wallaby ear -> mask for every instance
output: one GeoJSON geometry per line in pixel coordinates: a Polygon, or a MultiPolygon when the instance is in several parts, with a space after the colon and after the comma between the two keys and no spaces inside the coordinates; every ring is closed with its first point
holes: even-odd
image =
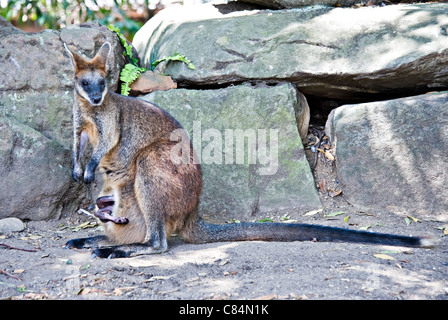
{"type": "Polygon", "coordinates": [[[75,69],[75,73],[82,69],[85,69],[87,66],[88,62],[81,56],[75,52],[72,52],[64,42],[64,46],[66,50],[71,58],[72,64],[74,65],[75,69]]]}
{"type": "Polygon", "coordinates": [[[91,64],[94,64],[96,68],[100,68],[105,70],[103,71],[106,71],[106,64],[107,60],[111,47],[110,43],[109,42],[105,42],[100,48],[99,50],[93,59],[92,58],[91,64]]]}

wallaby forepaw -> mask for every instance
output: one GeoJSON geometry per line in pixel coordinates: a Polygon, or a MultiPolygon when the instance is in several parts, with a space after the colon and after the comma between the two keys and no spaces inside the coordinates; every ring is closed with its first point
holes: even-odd
{"type": "Polygon", "coordinates": [[[81,177],[82,179],[83,173],[82,168],[80,168],[74,167],[72,171],[72,175],[73,179],[77,182],[81,182],[81,177]]]}
{"type": "Polygon", "coordinates": [[[87,170],[86,170],[84,174],[84,183],[88,184],[94,181],[95,176],[93,171],[87,170]]]}

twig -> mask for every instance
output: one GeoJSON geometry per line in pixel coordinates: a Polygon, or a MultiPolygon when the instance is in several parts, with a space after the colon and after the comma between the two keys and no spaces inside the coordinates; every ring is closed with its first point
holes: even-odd
{"type": "Polygon", "coordinates": [[[90,217],[96,218],[95,217],[95,216],[88,211],[83,209],[79,209],[78,212],[78,214],[84,214],[90,217]]]}
{"type": "Polygon", "coordinates": [[[27,249],[14,247],[7,245],[3,243],[0,243],[0,245],[10,249],[18,250],[22,251],[31,252],[36,252],[39,250],[35,249],[27,249]]]}
{"type": "Polygon", "coordinates": [[[17,280],[21,280],[19,277],[12,275],[4,270],[0,270],[0,273],[4,274],[8,276],[17,280]]]}

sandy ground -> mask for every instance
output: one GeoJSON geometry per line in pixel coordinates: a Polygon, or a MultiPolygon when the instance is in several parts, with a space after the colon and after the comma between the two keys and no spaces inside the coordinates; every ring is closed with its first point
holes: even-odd
{"type": "Polygon", "coordinates": [[[159,255],[117,259],[92,259],[89,250],[71,250],[62,248],[67,240],[101,233],[92,220],[77,216],[57,221],[41,222],[28,222],[25,231],[0,236],[0,299],[190,299],[194,300],[213,299],[345,299],[448,299],[448,245],[441,229],[445,223],[426,221],[407,223],[403,217],[356,213],[346,209],[346,213],[332,218],[325,217],[323,213],[301,217],[300,222],[315,223],[360,229],[363,225],[374,231],[431,236],[439,242],[435,249],[427,249],[341,243],[307,242],[278,243],[270,242],[229,242],[197,245],[187,244],[175,237],[170,239],[170,251],[159,255]],[[90,221],[89,228],[75,228],[83,223],[90,221]],[[18,249],[30,249],[36,252],[23,251],[18,249]],[[349,215],[348,224],[343,220],[349,215]]]}

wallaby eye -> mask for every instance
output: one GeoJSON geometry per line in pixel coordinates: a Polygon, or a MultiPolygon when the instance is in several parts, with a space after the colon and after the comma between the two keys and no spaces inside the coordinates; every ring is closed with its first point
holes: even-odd
{"type": "Polygon", "coordinates": [[[104,79],[100,79],[98,82],[98,85],[103,86],[105,85],[105,80],[104,79]]]}
{"type": "Polygon", "coordinates": [[[82,86],[88,86],[88,84],[89,84],[87,80],[82,80],[81,82],[82,86]]]}

